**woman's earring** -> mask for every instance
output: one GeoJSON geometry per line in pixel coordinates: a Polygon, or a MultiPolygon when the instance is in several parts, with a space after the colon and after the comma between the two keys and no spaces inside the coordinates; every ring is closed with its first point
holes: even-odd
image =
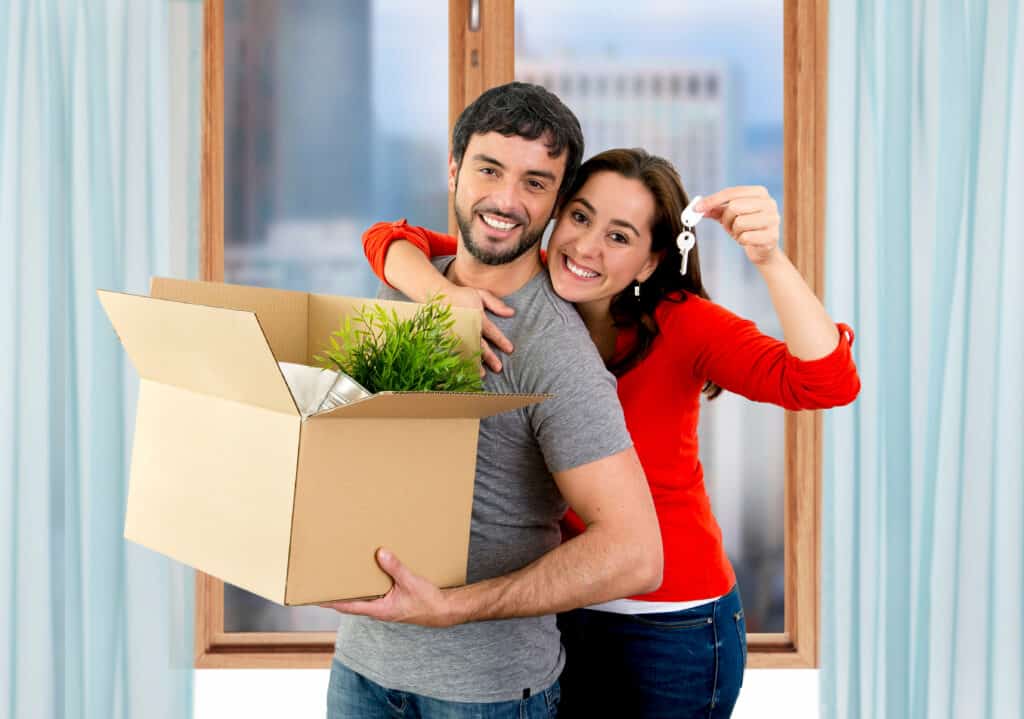
{"type": "Polygon", "coordinates": [[[640,284],[637,280],[637,282],[635,282],[634,291],[634,296],[639,299],[640,295],[640,284]]]}

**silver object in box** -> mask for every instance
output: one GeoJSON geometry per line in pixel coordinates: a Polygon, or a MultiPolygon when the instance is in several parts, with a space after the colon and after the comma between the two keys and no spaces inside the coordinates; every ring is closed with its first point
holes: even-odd
{"type": "Polygon", "coordinates": [[[369,397],[372,394],[344,372],[336,371],[337,377],[325,397],[316,410],[317,413],[369,397]]]}

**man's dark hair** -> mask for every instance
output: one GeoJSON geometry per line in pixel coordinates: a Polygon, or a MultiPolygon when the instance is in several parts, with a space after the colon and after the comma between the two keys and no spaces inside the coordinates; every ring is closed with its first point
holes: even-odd
{"type": "Polygon", "coordinates": [[[541,86],[519,82],[514,82],[488,89],[463,110],[455,124],[452,135],[452,154],[459,168],[471,136],[495,131],[505,136],[518,136],[528,140],[535,140],[545,136],[550,157],[557,157],[566,152],[566,169],[558,192],[559,200],[571,185],[580,166],[584,148],[581,126],[575,115],[558,97],[541,86]]]}

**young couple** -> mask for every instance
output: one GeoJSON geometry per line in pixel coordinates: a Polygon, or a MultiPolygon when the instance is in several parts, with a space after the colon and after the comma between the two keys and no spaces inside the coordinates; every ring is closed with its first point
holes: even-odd
{"type": "Polygon", "coordinates": [[[552,400],[481,421],[467,586],[441,590],[411,572],[383,547],[376,559],[395,585],[381,600],[332,603],[342,614],[328,696],[328,717],[713,717],[730,715],[742,682],[746,645],[742,606],[705,489],[696,445],[700,399],[726,390],[791,409],[823,408],[850,403],[859,391],[848,326],[836,325],[779,248],[777,205],[762,187],[734,187],[709,195],[697,209],[723,226],[758,269],[768,288],[786,340],[781,343],[709,300],[701,281],[697,248],[684,261],[676,243],[688,198],[672,165],[641,150],[609,150],[580,164],[584,147],[577,119],[554,95],[537,86],[515,83],[488,90],[462,113],[453,131],[449,178],[459,230],[457,239],[398,222],[375,225],[363,239],[373,269],[391,286],[381,296],[422,301],[439,292],[455,304],[484,309],[486,390],[552,393],[552,400]],[[550,218],[557,220],[544,260],[538,244],[550,218]]]}

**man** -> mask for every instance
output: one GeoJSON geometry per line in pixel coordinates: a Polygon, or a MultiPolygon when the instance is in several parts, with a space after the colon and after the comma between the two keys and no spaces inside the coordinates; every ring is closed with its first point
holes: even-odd
{"type": "Polygon", "coordinates": [[[652,590],[661,583],[661,539],[649,491],[624,423],[612,376],[607,372],[577,312],[555,294],[539,257],[539,241],[560,197],[580,165],[583,142],[577,119],[554,95],[537,86],[513,83],[487,91],[462,113],[454,129],[449,169],[460,239],[457,256],[434,261],[447,278],[443,287],[427,273],[400,285],[419,288],[414,300],[440,288],[449,298],[481,287],[502,298],[516,314],[492,319],[516,347],[504,360],[503,372],[485,377],[486,390],[510,393],[551,393],[555,397],[535,406],[485,419],[480,425],[467,586],[442,590],[410,572],[385,547],[376,558],[395,583],[391,591],[379,600],[332,603],[342,616],[327,703],[331,719],[407,716],[555,716],[558,680],[564,661],[554,616],[555,612],[652,590]],[[558,525],[567,501],[588,524],[588,532],[561,545],[558,525]]]}

